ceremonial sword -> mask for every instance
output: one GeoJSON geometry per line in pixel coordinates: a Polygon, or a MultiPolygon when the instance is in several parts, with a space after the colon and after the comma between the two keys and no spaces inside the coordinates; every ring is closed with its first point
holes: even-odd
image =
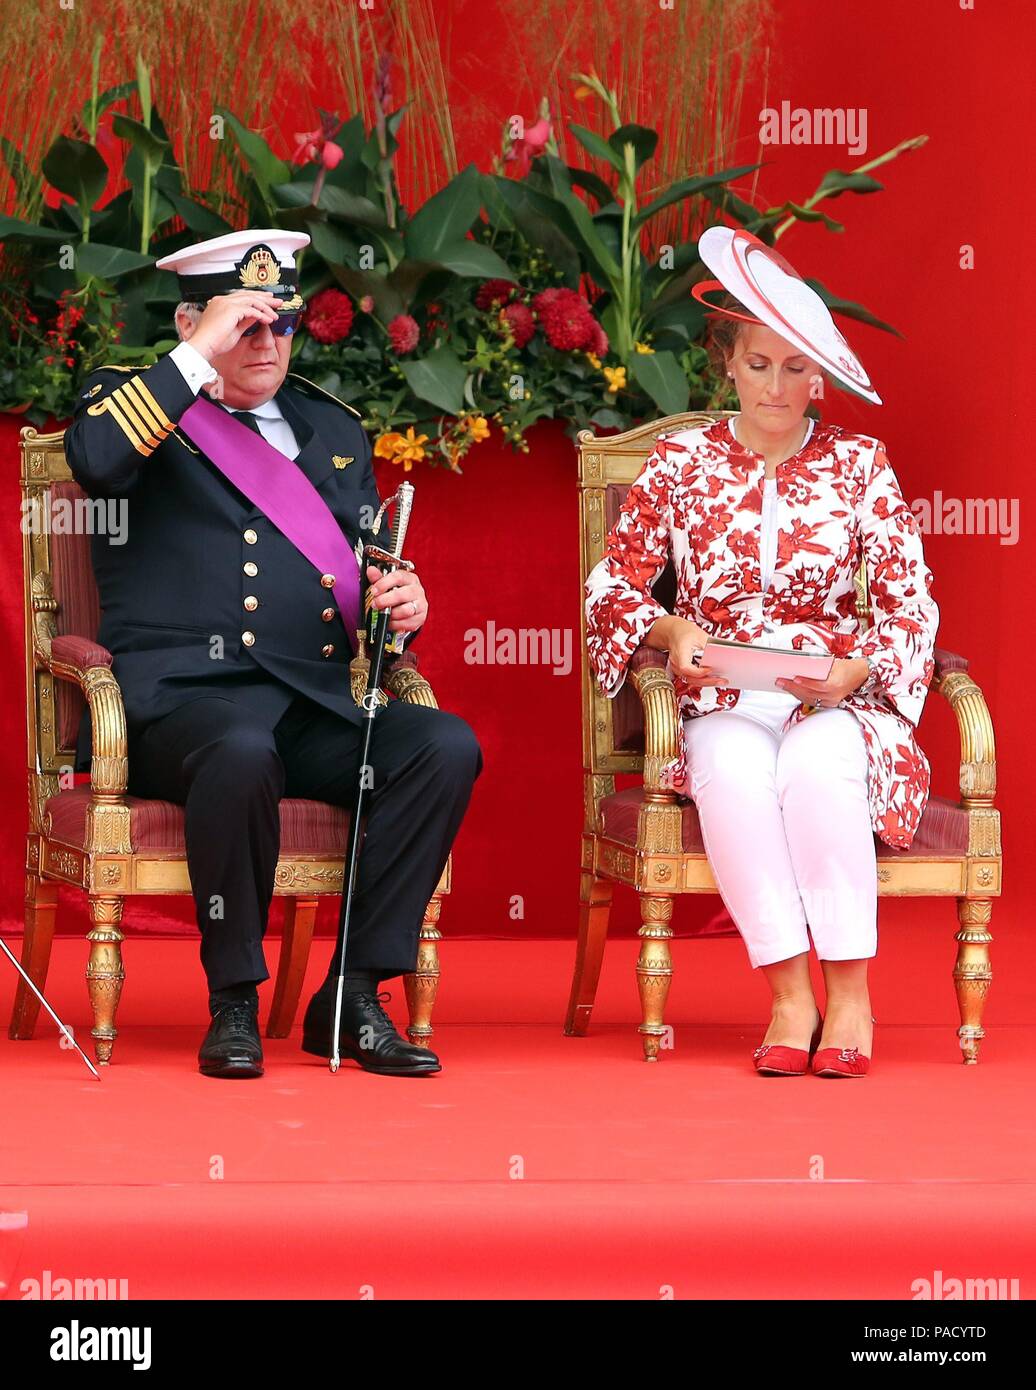
{"type": "Polygon", "coordinates": [[[15,967],[25,982],[43,1005],[58,1026],[59,1031],[71,1044],[80,1055],[89,1069],[96,1079],[101,1080],[100,1075],[88,1057],[75,1039],[72,1030],[64,1025],[41,991],[32,980],[5,942],[0,937],[0,947],[15,967]]]}
{"type": "MultiPolygon", "coordinates": [[[[332,1073],[336,1073],[340,1065],[339,1034],[343,998],[345,963],[351,912],[360,858],[360,826],[375,716],[382,701],[380,685],[388,626],[391,609],[387,607],[378,612],[373,625],[373,653],[370,663],[366,690],[361,701],[363,713],[363,735],[357,771],[357,794],[352,817],[349,846],[336,945],[338,975],[329,1064],[332,1073]]],[[[413,503],[414,485],[403,481],[394,496],[383,504],[379,516],[394,502],[396,506],[388,550],[369,543],[363,549],[363,575],[368,564],[373,563],[386,572],[396,569],[414,569],[413,563],[401,558],[413,503]]]]}

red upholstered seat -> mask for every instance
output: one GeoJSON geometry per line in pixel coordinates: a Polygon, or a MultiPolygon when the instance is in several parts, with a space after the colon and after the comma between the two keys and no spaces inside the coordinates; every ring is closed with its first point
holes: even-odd
{"type": "MultiPolygon", "coordinates": [[[[966,854],[968,845],[968,811],[943,797],[930,796],[910,850],[893,850],[875,835],[874,841],[879,857],[896,859],[929,854],[966,854]]],[[[604,836],[632,846],[636,844],[638,814],[644,799],[642,786],[627,789],[602,798],[600,803],[604,836]]],[[[680,800],[679,804],[682,812],[682,840],[684,853],[705,853],[696,807],[693,802],[680,800]]]]}
{"type": "MultiPolygon", "coordinates": [[[[283,799],[280,804],[281,854],[345,856],[350,815],[345,810],[326,803],[302,799],[283,799]]],[[[131,842],[134,852],[155,851],[167,854],[185,855],[184,820],[183,808],[167,801],[144,799],[128,795],[126,799],[131,815],[131,842]]],[[[91,793],[88,785],[67,790],[48,800],[46,806],[51,819],[52,838],[79,849],[85,849],[86,815],[91,793]]]]}

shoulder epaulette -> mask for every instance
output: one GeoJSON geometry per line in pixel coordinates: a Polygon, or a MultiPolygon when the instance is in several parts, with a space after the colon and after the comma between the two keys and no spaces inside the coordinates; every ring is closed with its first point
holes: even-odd
{"type": "MultiPolygon", "coordinates": [[[[94,417],[108,415],[137,452],[147,458],[174,429],[174,422],[169,419],[163,407],[153,394],[141,374],[147,368],[110,365],[114,369],[131,373],[129,379],[96,402],[87,407],[87,414],[94,417]]],[[[81,399],[89,399],[102,389],[101,383],[97,383],[82,394],[81,399]]]]}
{"type": "Polygon", "coordinates": [[[103,370],[111,370],[127,372],[135,372],[148,370],[153,364],[126,365],[122,364],[107,363],[93,369],[94,371],[103,370]]]}
{"type": "Polygon", "coordinates": [[[338,404],[354,415],[357,419],[362,419],[362,412],[315,383],[297,373],[287,372],[288,379],[299,382],[338,404]]]}

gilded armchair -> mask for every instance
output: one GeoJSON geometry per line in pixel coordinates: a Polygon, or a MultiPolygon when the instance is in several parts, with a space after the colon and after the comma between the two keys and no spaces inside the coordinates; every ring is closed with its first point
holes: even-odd
{"type": "MultiPolygon", "coordinates": [[[[90,920],[87,980],[97,1061],[110,1063],[116,1033],[115,1018],[124,979],[121,930],[125,900],[136,894],[180,894],[190,892],[181,807],[128,795],[127,733],[123,704],[110,653],[94,641],[100,615],[87,534],[52,522],[59,513],[71,515],[84,494],[72,479],[63,452],[63,432],[41,434],[29,426],[20,432],[29,813],[26,858],[25,931],[22,960],[31,978],[44,989],[49,965],[59,888],[63,884],[87,894],[90,920]],[[84,700],[92,718],[90,786],[74,786],[75,745],[84,700]]],[[[287,1037],[297,1010],[320,898],[341,893],[349,812],[319,802],[285,799],[281,803],[281,851],[276,870],[274,894],[287,899],[280,956],[267,1028],[268,1037],[287,1037]]],[[[424,915],[416,970],[404,980],[409,1016],[408,1036],[418,1045],[428,1044],[439,975],[438,948],[441,898],[450,891],[450,859],[424,915]]],[[[393,661],[384,683],[401,700],[436,708],[434,694],[409,651],[393,661]]],[[[33,1037],[39,1001],[20,981],[8,1032],[13,1040],[33,1037]]]]}
{"type": "MultiPolygon", "coordinates": [[[[641,1008],[640,1032],[646,1061],[657,1061],[665,1033],[664,1014],[673,970],[671,950],[673,904],[680,894],[718,892],[704,851],[695,805],[662,788],[659,771],[677,756],[679,725],[674,683],[666,674],[667,656],[642,644],[630,659],[630,678],[612,700],[601,693],[587,660],[585,612],[581,603],[582,709],[585,820],[582,841],[580,909],[576,959],[565,1025],[566,1035],[581,1036],[587,1032],[600,974],[614,884],[626,884],[638,892],[642,923],[636,972],[641,1008]],[[642,784],[616,792],[614,778],[621,773],[641,774],[642,784]]],[[[957,904],[956,960],[953,970],[960,1021],[958,1037],[964,1063],[976,1064],[983,1035],[982,1014],[991,979],[989,949],[992,899],[1001,893],[1000,813],[995,809],[996,769],[993,725],[981,691],[969,674],[967,659],[937,647],[931,690],[944,697],[955,714],[960,737],[959,802],[932,795],[909,851],[892,850],[876,837],[879,895],[950,897],[957,904]]],[[[629,487],[640,472],[659,435],[709,423],[717,413],[669,416],[614,436],[597,439],[590,430],[579,434],[581,580],[603,556],[606,538],[629,487]]],[[[675,599],[675,576],[669,564],[653,587],[654,597],[670,610],[675,599]]],[[[862,564],[857,580],[857,612],[865,625],[869,617],[866,570],[862,564]]]]}

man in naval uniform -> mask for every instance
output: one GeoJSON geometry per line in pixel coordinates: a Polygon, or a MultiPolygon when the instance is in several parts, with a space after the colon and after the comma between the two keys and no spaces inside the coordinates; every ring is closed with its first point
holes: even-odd
{"type": "MultiPolygon", "coordinates": [[[[389,608],[391,643],[412,641],[429,612],[425,591],[415,571],[357,570],[381,501],[373,477],[371,448],[357,410],[288,371],[291,342],[303,309],[294,258],[309,236],[264,228],[214,238],[165,257],[157,266],[177,272],[182,301],[176,312],[179,345],[147,369],[100,368],[86,379],[64,444],[72,474],[91,497],[126,500],[126,543],[93,536],[93,559],[103,612],[98,640],[111,650],[126,709],[131,793],[184,805],[186,848],[212,1019],[198,1056],[204,1075],[243,1077],[263,1074],[256,985],[269,978],[262,948],[279,849],[279,800],[283,796],[353,805],[363,716],[350,690],[349,665],[361,611],[340,611],[335,598],[369,586],[374,608],[389,608]],[[198,444],[198,414],[237,441],[253,464],[266,446],[250,444],[241,423],[272,447],[262,466],[295,489],[276,526],[265,513],[263,496],[229,481],[225,440],[207,450],[198,444]],[[356,573],[322,573],[297,545],[306,527],[329,508],[333,537],[356,573]]],[[[401,1038],[378,999],[380,982],[414,970],[424,909],[438,883],[483,761],[470,725],[449,712],[388,700],[375,717],[364,840],[348,941],[340,1049],[370,1071],[400,1076],[441,1070],[436,1055],[401,1038]]],[[[308,1004],[303,1048],[328,1057],[338,968],[332,959],[325,983],[308,1004]]]]}

